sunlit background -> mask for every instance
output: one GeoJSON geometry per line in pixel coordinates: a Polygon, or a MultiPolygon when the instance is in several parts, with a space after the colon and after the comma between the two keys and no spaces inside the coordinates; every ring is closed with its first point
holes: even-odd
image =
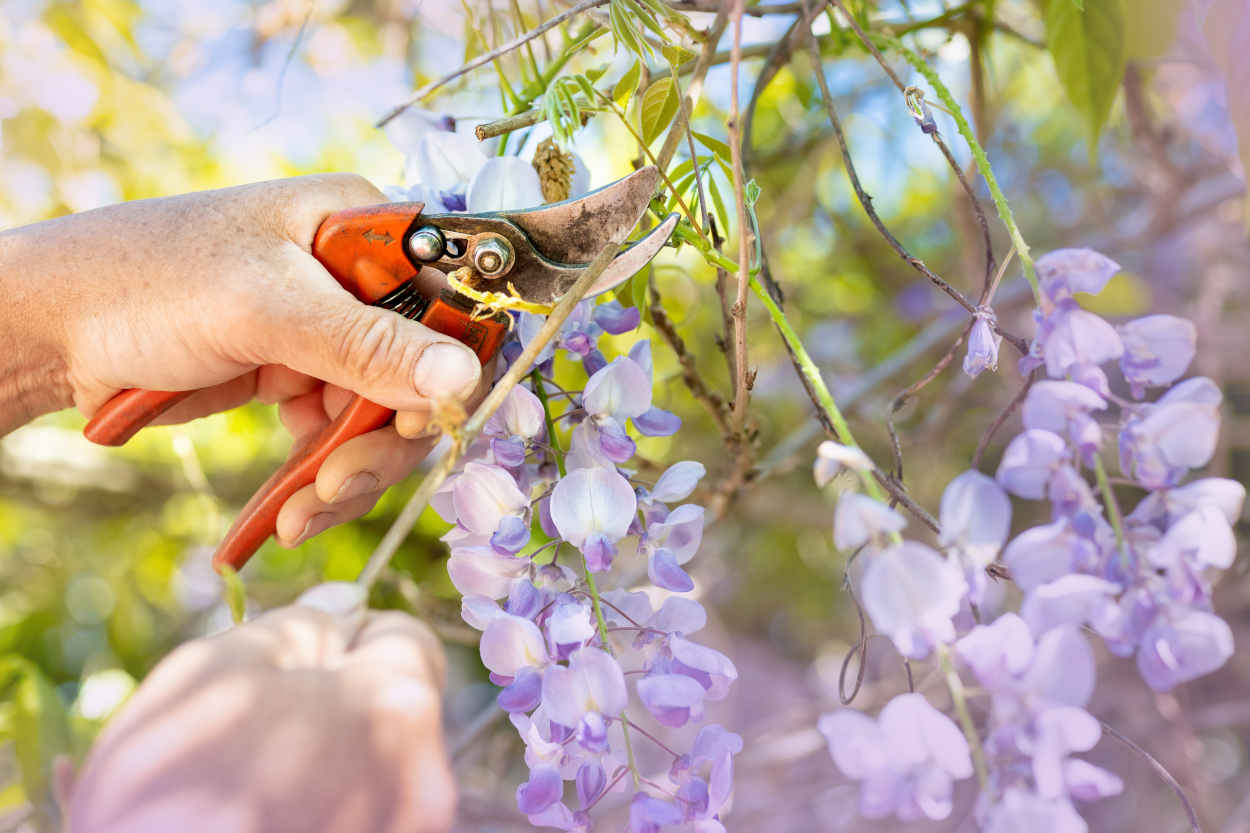
{"type": "MultiPolygon", "coordinates": [[[[382,132],[372,123],[414,89],[564,7],[552,0],[523,0],[521,26],[509,0],[462,3],[445,0],[292,0],[196,3],[154,0],[0,1],[0,229],[129,200],[319,171],[358,171],[380,186],[404,184],[405,120],[382,132]]],[[[11,737],[15,720],[38,716],[38,748],[0,747],[0,826],[21,824],[47,795],[19,778],[19,757],[46,767],[57,753],[81,754],[100,724],[159,658],[180,642],[231,623],[208,555],[238,508],[285,455],[289,443],[270,408],[251,406],[181,427],[147,429],[121,450],[87,444],[78,413],[53,414],[0,440],[0,681],[0,741],[11,737]]],[[[1096,304],[1109,317],[1169,312],[1194,318],[1200,333],[1197,367],[1226,390],[1224,433],[1211,473],[1246,481],[1250,468],[1250,331],[1245,327],[1250,257],[1243,222],[1245,180],[1224,79],[1190,16],[1134,15],[1134,62],[1097,148],[1059,91],[1033,2],[1000,0],[997,32],[935,26],[918,33],[930,60],[970,111],[1023,232],[1038,253],[1062,245],[1096,247],[1126,267],[1096,304]]],[[[838,672],[856,634],[856,617],[841,589],[843,567],[829,535],[837,484],[824,494],[811,483],[810,464],[819,432],[780,342],[762,317],[750,332],[759,438],[757,473],[714,522],[694,563],[698,593],[717,615],[715,644],[728,645],[742,678],[717,718],[745,735],[730,830],[858,830],[853,787],[837,774],[813,725],[837,701],[838,672]]],[[[868,224],[849,190],[806,56],[799,56],[765,88],[756,104],[749,165],[761,188],[762,240],[792,316],[875,459],[891,459],[885,421],[891,399],[931,369],[964,322],[949,300],[918,279],[868,224]]],[[[964,290],[979,288],[983,269],[976,228],[947,167],[875,64],[826,40],[826,73],[844,116],[856,165],[881,214],[912,252],[964,290]]],[[[1155,754],[1187,788],[1209,830],[1250,832],[1250,667],[1243,651],[1219,673],[1167,695],[1149,694],[1129,661],[1104,658],[1095,713],[1155,754]]],[[[511,802],[520,773],[515,735],[481,719],[493,697],[444,569],[443,521],[428,512],[377,589],[376,605],[411,610],[435,623],[453,659],[446,714],[463,786],[462,829],[525,829],[511,802]]],[[[999,372],[970,381],[953,365],[897,415],[907,484],[932,509],[942,484],[965,466],[986,425],[1020,386],[1013,355],[1006,351],[999,372]]],[[[284,603],[318,581],[354,578],[419,479],[391,490],[371,515],[288,552],[268,544],[244,573],[253,610],[284,603]]],[[[657,288],[709,380],[726,388],[711,273],[665,255],[657,263],[657,288]]],[[[654,339],[660,404],[687,419],[676,440],[645,440],[639,450],[650,461],[700,459],[709,466],[705,501],[728,474],[718,432],[684,388],[671,351],[654,339]]],[[[1089,812],[1094,830],[1182,829],[1180,808],[1143,760],[1105,739],[1093,757],[1126,777],[1126,793],[1089,812]]],[[[427,106],[456,116],[461,132],[504,114],[489,64],[450,86],[427,106]]],[[[596,118],[574,142],[599,186],[628,171],[638,149],[621,126],[596,118]]],[[[872,640],[861,707],[874,708],[903,686],[901,663],[885,640],[872,640]]],[[[1250,588],[1243,562],[1223,578],[1220,605],[1242,644],[1250,644],[1250,588]]],[[[694,128],[722,136],[730,92],[727,64],[710,72],[694,128]]],[[[768,49],[792,18],[749,18],[744,103],[768,49]]],[[[1012,331],[1029,334],[1027,290],[1014,269],[996,307],[1012,331]]],[[[878,3],[883,20],[930,19],[952,4],[914,1],[878,3]]],[[[576,61],[624,70],[606,35],[576,61]]],[[[541,126],[505,148],[528,157],[549,131],[541,126]]],[[[948,117],[937,120],[962,162],[969,161],[948,117]]],[[[985,458],[995,465],[1011,423],[985,458]]]]}

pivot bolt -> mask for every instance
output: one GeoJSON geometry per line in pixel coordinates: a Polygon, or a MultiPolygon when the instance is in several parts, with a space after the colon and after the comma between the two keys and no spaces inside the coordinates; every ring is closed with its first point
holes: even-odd
{"type": "Polygon", "coordinates": [[[417,259],[424,262],[430,262],[435,261],[442,257],[446,248],[445,240],[440,230],[434,226],[425,226],[417,230],[409,239],[408,244],[410,253],[417,259]]]}
{"type": "Polygon", "coordinates": [[[473,256],[474,267],[483,277],[496,277],[505,273],[512,267],[514,254],[511,244],[505,239],[501,237],[490,237],[477,243],[474,249],[473,256]]]}

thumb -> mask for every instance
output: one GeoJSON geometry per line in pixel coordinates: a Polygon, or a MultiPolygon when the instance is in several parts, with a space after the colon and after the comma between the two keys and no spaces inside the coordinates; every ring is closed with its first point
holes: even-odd
{"type": "Polygon", "coordinates": [[[429,401],[444,398],[467,399],[480,381],[482,369],[476,354],[462,343],[392,311],[364,304],[337,287],[305,300],[290,312],[293,319],[280,328],[271,354],[262,358],[265,363],[278,363],[355,392],[389,408],[413,411],[427,406],[429,401]]]}

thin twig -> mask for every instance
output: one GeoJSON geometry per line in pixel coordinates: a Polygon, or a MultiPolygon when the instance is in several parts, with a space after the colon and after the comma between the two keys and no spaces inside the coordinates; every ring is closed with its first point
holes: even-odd
{"type": "Polygon", "coordinates": [[[884,71],[900,92],[906,92],[906,88],[898,76],[885,60],[884,57],[859,25],[854,16],[847,9],[841,0],[828,0],[828,2],[837,7],[843,14],[851,27],[865,46],[873,55],[884,71]]]}
{"type": "MultiPolygon", "coordinates": [[[[514,116],[510,116],[478,125],[475,129],[475,135],[478,140],[482,141],[539,124],[547,119],[547,113],[540,109],[532,109],[514,116]]],[[[587,125],[595,110],[582,110],[581,115],[582,126],[587,125]]]]}
{"type": "Polygon", "coordinates": [[[905,405],[909,399],[917,394],[938,377],[953,360],[959,348],[964,342],[975,323],[975,319],[970,319],[962,332],[930,370],[920,379],[910,385],[894,397],[887,411],[886,427],[891,440],[894,458],[894,467],[893,476],[901,483],[903,479],[903,466],[901,446],[894,423],[894,417],[905,405]]]}
{"type": "Polygon", "coordinates": [[[356,581],[367,588],[371,587],[416,523],[436,491],[445,481],[465,451],[483,430],[487,421],[503,403],[510,392],[527,374],[534,361],[560,328],[593,283],[612,262],[622,241],[611,241],[596,257],[555,306],[536,335],[463,426],[451,447],[432,469],[400,513],[372,554],[356,581]]]}
{"type": "Polygon", "coordinates": [[[1020,389],[1000,412],[983,434],[979,441],[971,461],[972,468],[979,469],[982,457],[994,435],[1022,403],[1039,374],[1039,368],[1034,368],[1025,379],[1020,389]]]}
{"type": "Polygon", "coordinates": [[[480,56],[441,78],[419,89],[385,115],[376,123],[376,127],[383,127],[409,107],[421,101],[438,89],[463,75],[512,51],[517,49],[574,16],[589,9],[606,4],[610,0],[583,0],[575,6],[559,14],[520,36],[480,56]]]}
{"type": "MultiPolygon", "coordinates": [[[[872,205],[872,197],[865,192],[859,180],[829,86],[825,78],[818,49],[809,29],[809,48],[816,66],[815,73],[824,103],[838,143],[848,178],[862,207],[872,223],[900,257],[953,299],[970,314],[976,314],[976,308],[961,292],[931,270],[920,260],[910,254],[907,250],[885,225],[872,205]]],[[[836,3],[841,7],[839,0],[830,0],[836,3]]]]}
{"type": "Polygon", "coordinates": [[[1100,720],[1099,722],[1103,730],[1147,761],[1150,765],[1177,795],[1188,818],[1192,833],[1201,833],[1201,826],[1195,810],[1178,781],[1171,774],[1164,765],[1147,751],[1105,722],[1100,720]]]}
{"type": "Polygon", "coordinates": [[[678,332],[675,325],[663,307],[662,300],[652,279],[650,286],[651,303],[649,308],[655,328],[669,345],[682,368],[682,379],[694,398],[704,406],[712,417],[721,433],[726,436],[731,433],[727,417],[726,403],[721,395],[712,390],[699,372],[695,358],[687,349],[684,340],[678,332]]]}
{"type": "Polygon", "coordinates": [[[738,269],[736,298],[732,307],[734,366],[733,397],[733,425],[736,433],[745,423],[752,379],[747,360],[746,332],[747,289],[750,276],[750,252],[751,234],[747,211],[742,154],[742,140],[739,121],[740,115],[738,95],[741,58],[742,19],[745,0],[735,0],[731,15],[733,28],[733,55],[730,74],[730,112],[727,124],[727,136],[731,154],[738,229],[738,269]]]}

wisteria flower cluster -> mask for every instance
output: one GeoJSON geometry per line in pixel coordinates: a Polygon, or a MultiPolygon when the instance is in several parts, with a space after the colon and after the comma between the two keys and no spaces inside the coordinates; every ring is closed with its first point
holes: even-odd
{"type": "MultiPolygon", "coordinates": [[[[966,710],[963,730],[914,692],[890,700],[876,720],[845,708],[820,721],[835,762],[845,775],[861,782],[860,812],[867,817],[944,818],[950,813],[953,782],[973,776],[975,760],[982,787],[975,811],[983,831],[1087,831],[1075,804],[1119,793],[1120,778],[1073,755],[1091,749],[1103,733],[1100,723],[1084,709],[1095,688],[1095,664],[1085,630],[1095,633],[1117,656],[1135,656],[1140,674],[1151,688],[1162,691],[1220,668],[1233,652],[1231,628],[1211,610],[1212,574],[1231,565],[1236,549],[1231,526],[1242,511],[1244,487],[1222,478],[1184,479],[1213,456],[1218,434],[1221,392],[1203,376],[1180,381],[1195,356],[1196,329],[1188,320],[1156,314],[1116,326],[1077,304],[1076,293],[1098,294],[1120,266],[1090,249],[1067,249],[1050,253],[1037,261],[1042,297],[1034,316],[1038,330],[1020,370],[1044,369],[1045,378],[1032,384],[1021,410],[1025,430],[1008,444],[994,478],[968,470],[950,482],[941,500],[939,548],[901,538],[905,517],[864,493],[846,491],[835,512],[834,542],[842,550],[858,550],[864,566],[858,594],[871,621],[909,659],[936,657],[946,666],[971,676],[984,703],[985,728],[977,733],[966,710]],[[994,607],[985,568],[1000,559],[1024,595],[1019,609],[979,625],[973,615],[994,607]],[[1102,458],[1107,432],[1116,431],[1121,484],[1145,493],[1131,513],[1121,513],[1102,458]],[[1012,507],[1008,495],[1049,502],[1051,522],[1024,530],[1008,542],[1012,507]],[[1125,394],[1116,394],[1105,368],[1117,361],[1125,394]],[[1151,388],[1167,388],[1155,401],[1143,401],[1151,388]]],[[[816,461],[817,482],[828,481],[840,466],[863,471],[869,465],[858,451],[825,442],[816,461]]],[[[955,678],[951,693],[957,709],[966,709],[962,685],[955,678]]],[[[971,362],[970,376],[997,360],[987,354],[971,362]]]]}
{"type": "MultiPolygon", "coordinates": [[[[640,312],[614,301],[580,303],[531,370],[530,383],[513,388],[430,503],[453,528],[443,537],[451,549],[447,572],[462,596],[462,618],[481,633],[480,656],[499,692],[497,698],[524,743],[529,777],[516,791],[516,804],[535,826],[590,831],[593,811],[602,804],[626,804],[630,833],[723,832],[719,817],[732,796],[733,756],[743,748],[739,736],[715,724],[701,725],[687,749],[677,751],[663,738],[667,732],[703,723],[705,703],[725,698],[738,673],[730,658],[693,640],[708,618],[701,605],[687,595],[695,585],[685,568],[703,540],[704,509],[686,502],[706,470],[698,461],[676,462],[648,483],[627,466],[636,455],[636,436],[672,436],[681,426],[680,418],[653,405],[651,343],[639,339],[626,354],[609,359],[599,346],[601,336],[632,333],[640,325],[640,312]],[[580,366],[586,380],[582,390],[567,390],[554,379],[557,358],[580,366]],[[564,449],[556,425],[572,426],[564,449]],[[633,588],[645,575],[654,587],[647,592],[633,588]]],[[[541,202],[535,169],[516,157],[478,158],[482,153],[451,132],[424,129],[410,158],[408,196],[445,209],[496,210],[541,202]]],[[[544,322],[539,316],[519,312],[512,340],[502,350],[503,364],[512,365],[544,322]]],[[[587,188],[574,174],[573,194],[587,188]]]]}

